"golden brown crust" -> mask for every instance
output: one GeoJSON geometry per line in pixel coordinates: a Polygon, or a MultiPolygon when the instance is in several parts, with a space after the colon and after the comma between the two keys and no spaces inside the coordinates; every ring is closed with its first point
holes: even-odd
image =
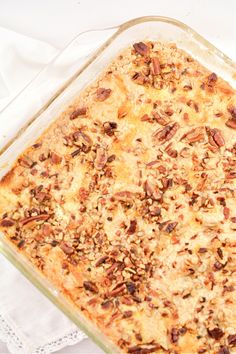
{"type": "Polygon", "coordinates": [[[7,178],[0,181],[0,198],[1,228],[7,236],[53,284],[125,352],[138,354],[151,353],[210,353],[227,354],[236,344],[236,300],[235,296],[236,266],[235,246],[236,226],[236,109],[235,92],[226,82],[204,68],[187,54],[171,44],[140,42],[123,52],[97,81],[85,89],[38,141],[21,156],[7,178]]]}

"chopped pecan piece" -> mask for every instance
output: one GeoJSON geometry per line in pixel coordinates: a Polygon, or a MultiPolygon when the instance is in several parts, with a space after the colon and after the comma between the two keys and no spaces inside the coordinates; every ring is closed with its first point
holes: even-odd
{"type": "Polygon", "coordinates": [[[98,88],[96,92],[97,98],[97,100],[101,102],[105,100],[110,96],[112,91],[111,89],[99,88],[98,88]]]}
{"type": "Polygon", "coordinates": [[[224,332],[218,327],[214,327],[216,328],[210,329],[208,327],[207,331],[209,336],[214,339],[217,340],[218,340],[222,337],[224,336],[224,332]]]}
{"type": "Polygon", "coordinates": [[[135,233],[137,225],[137,221],[135,220],[131,220],[130,223],[130,225],[127,231],[128,234],[130,235],[135,233]]]}
{"type": "Polygon", "coordinates": [[[149,50],[148,46],[145,43],[141,42],[137,42],[139,43],[135,43],[133,46],[136,52],[137,53],[141,55],[142,56],[146,56],[149,54],[149,50]]]}
{"type": "Polygon", "coordinates": [[[109,163],[113,162],[116,158],[116,156],[117,155],[113,154],[109,156],[107,160],[108,164],[109,163]]]}
{"type": "Polygon", "coordinates": [[[18,248],[21,249],[22,249],[25,244],[25,239],[24,241],[23,239],[19,241],[17,245],[18,248]]]}
{"type": "Polygon", "coordinates": [[[172,125],[168,125],[163,128],[164,129],[158,130],[158,131],[154,133],[154,137],[159,141],[162,143],[164,143],[170,140],[176,133],[179,127],[179,124],[177,122],[172,125]]]}
{"type": "Polygon", "coordinates": [[[208,251],[207,248],[203,247],[201,247],[200,249],[199,247],[198,253],[202,253],[200,254],[205,253],[208,251]]]}
{"type": "Polygon", "coordinates": [[[226,124],[227,127],[234,129],[236,129],[236,119],[228,119],[225,124],[226,124]]]}
{"type": "Polygon", "coordinates": [[[51,158],[52,163],[55,164],[60,164],[62,160],[62,157],[55,153],[56,152],[51,152],[50,156],[51,158]]]}
{"type": "Polygon", "coordinates": [[[117,128],[117,123],[115,122],[105,122],[104,124],[103,122],[103,127],[105,134],[108,134],[106,135],[110,136],[114,135],[114,132],[117,128]]]}
{"type": "Polygon", "coordinates": [[[23,226],[31,222],[36,221],[45,221],[49,219],[50,215],[48,214],[39,214],[39,215],[28,217],[21,219],[20,222],[23,226]]]}
{"type": "Polygon", "coordinates": [[[211,73],[207,78],[207,83],[209,86],[213,86],[216,82],[217,80],[218,79],[216,74],[215,73],[211,73]]]}
{"type": "Polygon", "coordinates": [[[228,339],[228,344],[232,346],[236,346],[236,334],[233,334],[229,335],[227,339],[228,339]]]}
{"type": "Polygon", "coordinates": [[[159,75],[161,72],[161,68],[159,60],[156,56],[154,59],[153,57],[151,61],[152,65],[152,74],[155,75],[159,75]]]}
{"type": "Polygon", "coordinates": [[[209,139],[209,143],[213,146],[217,147],[221,147],[225,145],[225,142],[223,137],[222,134],[219,129],[215,128],[212,129],[208,127],[206,127],[206,131],[209,139]]]}
{"type": "Polygon", "coordinates": [[[109,258],[106,254],[105,256],[103,256],[97,260],[97,262],[95,264],[96,267],[98,267],[102,264],[106,262],[105,261],[109,258]]]}
{"type": "Polygon", "coordinates": [[[172,328],[170,333],[171,337],[171,342],[173,343],[177,343],[179,338],[179,330],[176,328],[172,328]]]}
{"type": "Polygon", "coordinates": [[[218,351],[217,354],[230,354],[230,353],[229,349],[225,346],[221,346],[218,351]]]}
{"type": "Polygon", "coordinates": [[[190,144],[197,142],[203,141],[204,139],[204,132],[203,127],[199,127],[192,129],[183,135],[180,140],[181,142],[184,138],[190,144]]]}
{"type": "Polygon", "coordinates": [[[140,73],[135,73],[132,77],[132,78],[136,83],[140,85],[144,85],[148,82],[148,78],[144,75],[140,73]]]}
{"type": "Polygon", "coordinates": [[[148,197],[150,197],[155,200],[160,200],[162,196],[161,195],[161,194],[156,186],[154,185],[150,179],[147,179],[144,183],[143,188],[148,197]]]}
{"type": "Polygon", "coordinates": [[[117,200],[125,202],[129,202],[132,201],[133,197],[133,193],[129,191],[120,191],[122,192],[117,192],[114,194],[114,198],[117,200]]]}
{"type": "Polygon", "coordinates": [[[175,229],[178,224],[178,222],[172,222],[166,221],[168,222],[164,222],[160,224],[159,225],[159,229],[164,231],[168,233],[170,233],[175,229]]]}
{"type": "Polygon", "coordinates": [[[70,118],[72,120],[76,119],[77,117],[86,115],[87,111],[87,108],[86,107],[82,107],[77,109],[71,113],[70,118]]]}
{"type": "Polygon", "coordinates": [[[127,310],[129,311],[124,311],[123,316],[124,318],[128,318],[132,317],[133,313],[133,311],[127,310]]]}
{"type": "Polygon", "coordinates": [[[93,143],[92,139],[85,133],[80,130],[78,131],[76,131],[73,135],[73,144],[81,148],[82,151],[86,153],[89,152],[91,147],[93,143]]]}
{"type": "Polygon", "coordinates": [[[236,171],[231,171],[226,174],[226,179],[235,179],[236,177],[236,171]]]}
{"type": "Polygon", "coordinates": [[[78,155],[80,154],[81,150],[80,148],[79,148],[75,150],[71,153],[71,157],[73,158],[78,155]]]}
{"type": "Polygon", "coordinates": [[[5,218],[1,220],[1,226],[4,227],[10,227],[14,225],[15,224],[14,220],[7,218],[5,218]]]}
{"type": "Polygon", "coordinates": [[[96,157],[94,161],[94,167],[98,170],[102,170],[106,164],[107,162],[107,154],[106,150],[102,147],[99,147],[97,148],[96,157]]]}
{"type": "Polygon", "coordinates": [[[60,246],[63,251],[66,255],[70,255],[74,253],[74,248],[70,246],[64,242],[60,245],[60,246]]]}
{"type": "Polygon", "coordinates": [[[125,288],[126,290],[126,286],[127,285],[123,284],[121,285],[117,287],[117,286],[112,290],[109,292],[109,296],[113,297],[119,295],[124,292],[125,288]]]}
{"type": "Polygon", "coordinates": [[[128,293],[130,293],[132,296],[136,291],[136,287],[135,283],[134,283],[130,281],[129,280],[126,284],[127,289],[128,293]]]}
{"type": "Polygon", "coordinates": [[[236,107],[235,106],[232,106],[228,107],[228,111],[231,115],[233,120],[234,118],[236,121],[236,107]]]}
{"type": "Polygon", "coordinates": [[[159,349],[160,349],[160,345],[158,344],[149,344],[145,345],[138,345],[131,347],[128,348],[128,353],[135,354],[147,354],[155,352],[159,349]]]}
{"type": "Polygon", "coordinates": [[[24,167],[28,168],[32,168],[35,164],[35,163],[30,157],[25,155],[25,156],[20,157],[19,160],[19,164],[24,167]]]}
{"type": "Polygon", "coordinates": [[[85,281],[84,280],[83,285],[85,289],[86,290],[87,290],[93,293],[98,293],[99,291],[98,287],[97,287],[96,283],[95,283],[91,281],[85,281]]]}

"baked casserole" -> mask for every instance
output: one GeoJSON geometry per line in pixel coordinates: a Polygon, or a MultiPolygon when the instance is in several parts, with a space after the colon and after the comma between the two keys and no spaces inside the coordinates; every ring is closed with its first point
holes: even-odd
{"type": "Polygon", "coordinates": [[[97,80],[82,91],[40,138],[20,156],[12,169],[0,182],[0,229],[8,240],[70,301],[124,352],[137,354],[158,353],[209,353],[226,354],[236,352],[236,111],[235,91],[215,73],[210,72],[186,53],[171,43],[145,41],[137,43],[123,51],[97,80]]]}

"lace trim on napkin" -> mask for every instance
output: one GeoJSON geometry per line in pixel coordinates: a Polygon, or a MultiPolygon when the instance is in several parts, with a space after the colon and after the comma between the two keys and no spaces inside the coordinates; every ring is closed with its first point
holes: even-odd
{"type": "Polygon", "coordinates": [[[33,354],[49,354],[69,345],[75,344],[81,341],[86,338],[86,335],[82,332],[78,330],[74,330],[66,334],[61,337],[43,345],[36,348],[26,348],[26,338],[22,338],[23,342],[20,338],[23,334],[19,334],[17,329],[9,318],[0,314],[0,340],[6,343],[8,349],[11,353],[18,354],[32,353],[33,354]]]}

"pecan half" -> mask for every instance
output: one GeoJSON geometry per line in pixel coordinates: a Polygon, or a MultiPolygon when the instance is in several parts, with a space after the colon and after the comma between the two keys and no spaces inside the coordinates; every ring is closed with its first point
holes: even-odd
{"type": "Polygon", "coordinates": [[[203,127],[199,127],[192,129],[183,135],[180,140],[181,142],[184,139],[190,144],[197,142],[203,141],[204,139],[204,132],[203,127]]]}
{"type": "Polygon", "coordinates": [[[159,60],[156,56],[154,59],[153,57],[151,61],[152,67],[152,74],[155,75],[159,75],[161,72],[161,68],[159,60]]]}
{"type": "Polygon", "coordinates": [[[73,144],[77,146],[81,147],[81,150],[86,153],[89,152],[90,149],[93,143],[92,139],[85,133],[80,130],[77,130],[73,135],[73,144]]]}
{"type": "Polygon", "coordinates": [[[93,293],[98,293],[99,291],[98,287],[97,287],[96,283],[95,283],[91,281],[84,281],[83,284],[83,288],[84,286],[85,290],[87,290],[93,293]]]}
{"type": "Polygon", "coordinates": [[[207,329],[208,335],[212,338],[216,340],[219,340],[222,336],[223,338],[224,332],[218,327],[216,327],[212,329],[207,329]]]}
{"type": "Polygon", "coordinates": [[[177,122],[172,125],[168,125],[163,128],[164,129],[159,130],[154,133],[154,138],[156,138],[159,142],[164,143],[170,140],[176,133],[179,127],[179,125],[177,122]]]}
{"type": "Polygon", "coordinates": [[[206,127],[206,131],[208,136],[209,142],[212,146],[217,147],[221,147],[225,145],[225,142],[221,132],[219,129],[215,128],[212,129],[208,127],[206,127]]]}
{"type": "Polygon", "coordinates": [[[66,255],[70,255],[74,253],[74,248],[70,246],[64,242],[62,243],[61,243],[60,247],[66,255]]]}
{"type": "Polygon", "coordinates": [[[148,46],[145,43],[141,42],[137,42],[139,43],[135,43],[133,46],[134,50],[135,48],[136,53],[140,54],[142,56],[146,56],[149,54],[149,50],[148,46]]]}
{"type": "Polygon", "coordinates": [[[82,107],[77,109],[71,113],[70,118],[72,120],[76,119],[77,117],[86,115],[87,111],[87,108],[86,107],[82,107]]]}
{"type": "Polygon", "coordinates": [[[21,219],[20,222],[22,225],[23,226],[31,222],[36,221],[47,221],[45,220],[49,219],[50,215],[48,214],[39,214],[39,215],[28,217],[21,219]]]}
{"type": "Polygon", "coordinates": [[[163,126],[165,126],[170,123],[170,118],[167,116],[160,116],[160,114],[154,111],[152,113],[154,120],[158,121],[156,122],[163,126]]]}
{"type": "Polygon", "coordinates": [[[99,147],[97,148],[96,157],[94,161],[94,167],[98,170],[102,170],[106,164],[107,160],[107,153],[105,149],[101,147],[99,147]]]}
{"type": "Polygon", "coordinates": [[[98,88],[96,92],[97,100],[101,102],[105,100],[110,96],[112,91],[111,89],[99,88],[98,88]]]}
{"type": "Polygon", "coordinates": [[[1,224],[2,227],[10,227],[14,225],[15,224],[14,220],[7,218],[3,219],[2,219],[0,224],[1,224]]]}

